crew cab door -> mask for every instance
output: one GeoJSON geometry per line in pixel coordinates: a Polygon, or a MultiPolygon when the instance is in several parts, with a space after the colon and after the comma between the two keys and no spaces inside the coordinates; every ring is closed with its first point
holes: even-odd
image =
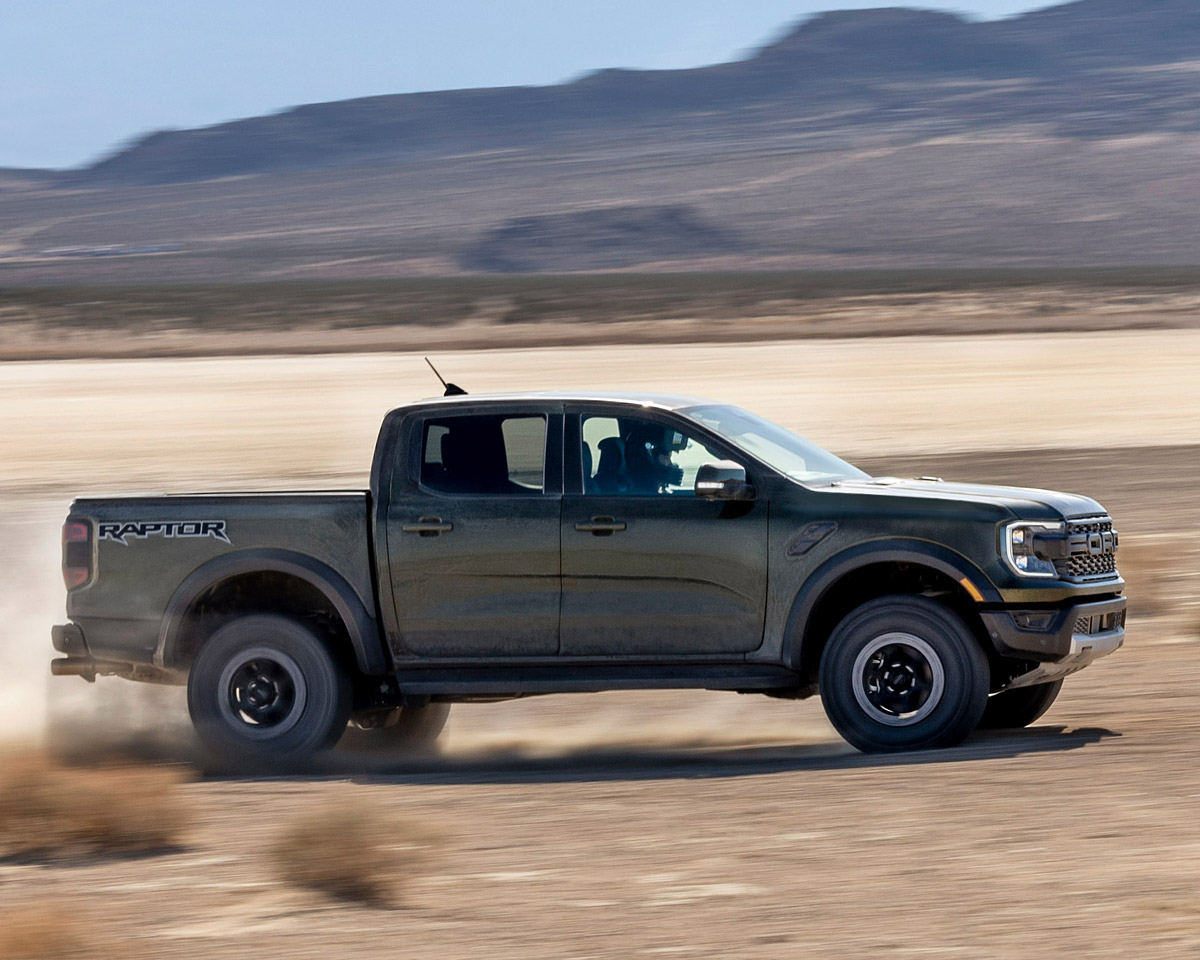
{"type": "Polygon", "coordinates": [[[560,598],[561,413],[544,407],[516,406],[500,409],[492,405],[475,413],[450,406],[412,417],[398,450],[386,516],[388,559],[397,629],[391,640],[395,658],[531,657],[557,654],[560,598]]]}
{"type": "Polygon", "coordinates": [[[704,462],[737,458],[738,454],[684,419],[661,412],[632,408],[566,407],[566,493],[563,500],[561,653],[566,656],[628,656],[673,657],[738,655],[757,649],[762,641],[767,580],[768,508],[767,501],[712,501],[694,495],[695,473],[704,462]]]}

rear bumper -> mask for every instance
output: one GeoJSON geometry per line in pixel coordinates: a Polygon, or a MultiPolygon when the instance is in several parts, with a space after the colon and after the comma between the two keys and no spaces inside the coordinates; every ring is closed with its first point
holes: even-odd
{"type": "Polygon", "coordinates": [[[52,626],[51,635],[52,644],[55,650],[70,657],[89,657],[89,652],[82,629],[74,623],[52,626]]]}
{"type": "Polygon", "coordinates": [[[94,682],[97,676],[116,676],[138,681],[175,684],[183,682],[181,675],[143,663],[94,657],[89,647],[82,629],[77,623],[52,626],[51,639],[54,649],[66,657],[51,660],[50,667],[53,676],[79,676],[90,682],[94,682]]]}

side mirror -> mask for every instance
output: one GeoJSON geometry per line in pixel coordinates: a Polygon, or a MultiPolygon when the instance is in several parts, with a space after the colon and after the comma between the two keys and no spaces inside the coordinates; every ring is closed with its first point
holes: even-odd
{"type": "Polygon", "coordinates": [[[748,481],[744,467],[732,461],[723,460],[703,464],[699,469],[695,481],[694,492],[696,496],[711,500],[755,500],[755,490],[748,481]]]}

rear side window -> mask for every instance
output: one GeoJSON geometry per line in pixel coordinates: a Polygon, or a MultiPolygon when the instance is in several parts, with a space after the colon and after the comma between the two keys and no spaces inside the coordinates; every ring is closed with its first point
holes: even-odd
{"type": "Polygon", "coordinates": [[[424,486],[441,493],[487,495],[534,495],[544,492],[547,419],[540,415],[468,415],[425,421],[419,482],[424,486]]]}

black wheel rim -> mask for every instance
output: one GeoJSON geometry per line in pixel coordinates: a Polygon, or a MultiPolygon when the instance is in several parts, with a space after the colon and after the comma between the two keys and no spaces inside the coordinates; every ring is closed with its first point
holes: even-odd
{"type": "Polygon", "coordinates": [[[935,710],[945,692],[945,674],[941,659],[927,641],[910,634],[888,633],[875,638],[864,646],[856,658],[853,670],[854,695],[859,705],[872,719],[889,726],[907,726],[920,722],[935,710]]]}
{"type": "Polygon", "coordinates": [[[280,664],[266,658],[253,660],[241,666],[234,674],[230,681],[227,693],[231,712],[240,715],[246,723],[262,727],[273,727],[278,725],[290,715],[295,706],[296,690],[292,677],[280,664]]]}
{"type": "Polygon", "coordinates": [[[303,712],[307,701],[307,685],[303,674],[295,660],[282,652],[260,647],[244,651],[228,662],[223,670],[218,691],[218,706],[225,719],[241,736],[253,739],[268,739],[281,736],[295,726],[303,712]]]}

